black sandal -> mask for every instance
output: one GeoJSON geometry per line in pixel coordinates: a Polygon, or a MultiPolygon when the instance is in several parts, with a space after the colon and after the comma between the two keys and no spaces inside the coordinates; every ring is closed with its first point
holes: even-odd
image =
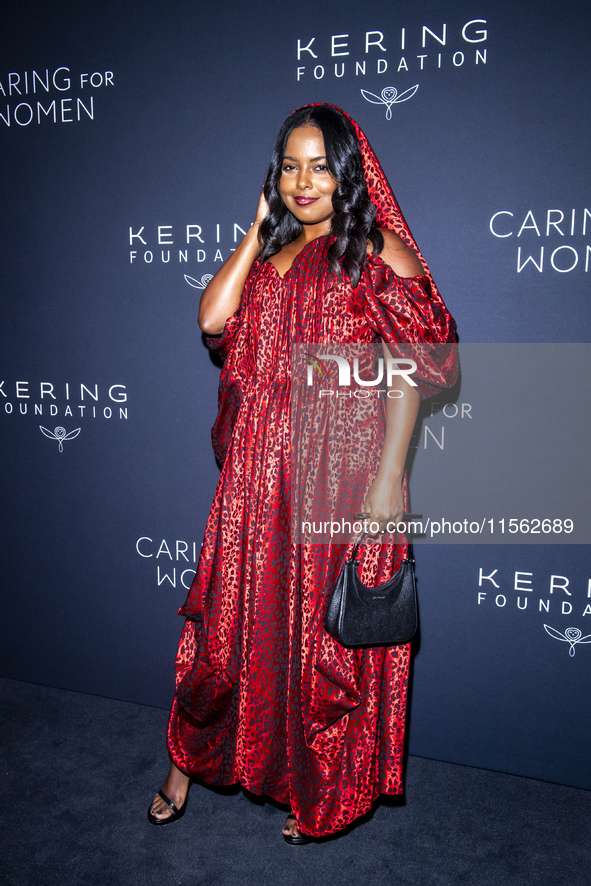
{"type": "MultiPolygon", "coordinates": [[[[287,835],[284,832],[283,837],[286,843],[293,846],[304,845],[312,842],[312,838],[306,835],[300,833],[300,834],[296,836],[291,834],[287,835]]],[[[290,819],[296,822],[297,826],[297,820],[295,815],[291,812],[287,816],[286,824],[290,819]]]]}
{"type": "Polygon", "coordinates": [[[161,819],[152,813],[152,803],[148,810],[148,822],[154,826],[164,826],[175,822],[182,818],[186,811],[188,799],[188,790],[184,803],[180,809],[167,797],[163,790],[159,790],[158,795],[170,808],[174,814],[161,819]]]}

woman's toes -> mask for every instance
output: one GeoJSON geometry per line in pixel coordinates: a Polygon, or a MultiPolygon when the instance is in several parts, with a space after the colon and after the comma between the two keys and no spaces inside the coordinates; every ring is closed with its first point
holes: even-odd
{"type": "Polygon", "coordinates": [[[167,805],[162,802],[161,798],[157,795],[153,802],[150,810],[151,814],[159,818],[166,818],[172,814],[172,810],[167,805]]]}
{"type": "Polygon", "coordinates": [[[285,823],[283,827],[283,834],[290,836],[297,836],[299,832],[297,830],[297,825],[295,816],[290,814],[287,818],[285,823]]]}

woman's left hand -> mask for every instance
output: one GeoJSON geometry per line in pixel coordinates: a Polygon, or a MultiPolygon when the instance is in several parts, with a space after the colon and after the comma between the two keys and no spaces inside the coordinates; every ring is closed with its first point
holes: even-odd
{"type": "Polygon", "coordinates": [[[368,522],[379,523],[379,533],[370,533],[374,535],[381,534],[388,531],[394,532],[396,524],[401,521],[405,511],[401,480],[394,481],[382,476],[378,473],[366,496],[363,509],[368,516],[368,522]]]}

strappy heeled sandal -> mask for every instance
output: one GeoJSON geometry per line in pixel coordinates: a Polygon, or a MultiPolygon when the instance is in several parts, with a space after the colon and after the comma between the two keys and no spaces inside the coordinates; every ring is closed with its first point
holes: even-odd
{"type": "Polygon", "coordinates": [[[160,818],[152,813],[152,803],[148,810],[148,822],[154,826],[164,826],[175,822],[182,818],[186,811],[188,799],[188,790],[184,803],[180,809],[167,797],[163,790],[159,790],[158,795],[170,808],[173,814],[164,818],[160,818]]]}
{"type": "MultiPolygon", "coordinates": [[[[283,837],[286,843],[294,846],[307,844],[312,842],[312,838],[306,835],[300,833],[297,836],[290,834],[289,835],[284,833],[283,837]]],[[[297,827],[297,820],[295,815],[291,812],[287,816],[286,824],[291,820],[295,822],[297,827]]]]}

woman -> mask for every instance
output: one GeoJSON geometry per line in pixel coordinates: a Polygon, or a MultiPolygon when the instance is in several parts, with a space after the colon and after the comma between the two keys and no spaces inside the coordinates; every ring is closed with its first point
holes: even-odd
{"type": "MultiPolygon", "coordinates": [[[[330,590],[351,547],[340,544],[295,544],[290,534],[291,439],[290,434],[290,347],[296,342],[454,342],[455,325],[438,293],[377,160],[362,131],[340,110],[328,105],[310,105],[290,115],[280,131],[254,223],[235,252],[207,286],[200,305],[199,322],[213,348],[227,357],[220,382],[219,413],[213,431],[214,450],[224,464],[208,521],[196,577],[181,613],[187,618],[177,654],[177,689],[168,728],[171,771],[149,810],[150,823],[164,825],[184,815],[191,775],[216,786],[238,783],[255,794],[266,794],[291,808],[282,835],[294,845],[341,829],[369,809],[379,793],[400,793],[410,645],[359,650],[345,649],[324,631],[323,618],[330,590]]],[[[386,428],[379,460],[359,503],[383,529],[387,521],[398,520],[405,510],[404,463],[421,396],[455,380],[453,366],[442,367],[399,400],[387,400],[386,428]]],[[[360,575],[367,586],[388,579],[406,551],[403,543],[368,546],[360,575]]]]}

